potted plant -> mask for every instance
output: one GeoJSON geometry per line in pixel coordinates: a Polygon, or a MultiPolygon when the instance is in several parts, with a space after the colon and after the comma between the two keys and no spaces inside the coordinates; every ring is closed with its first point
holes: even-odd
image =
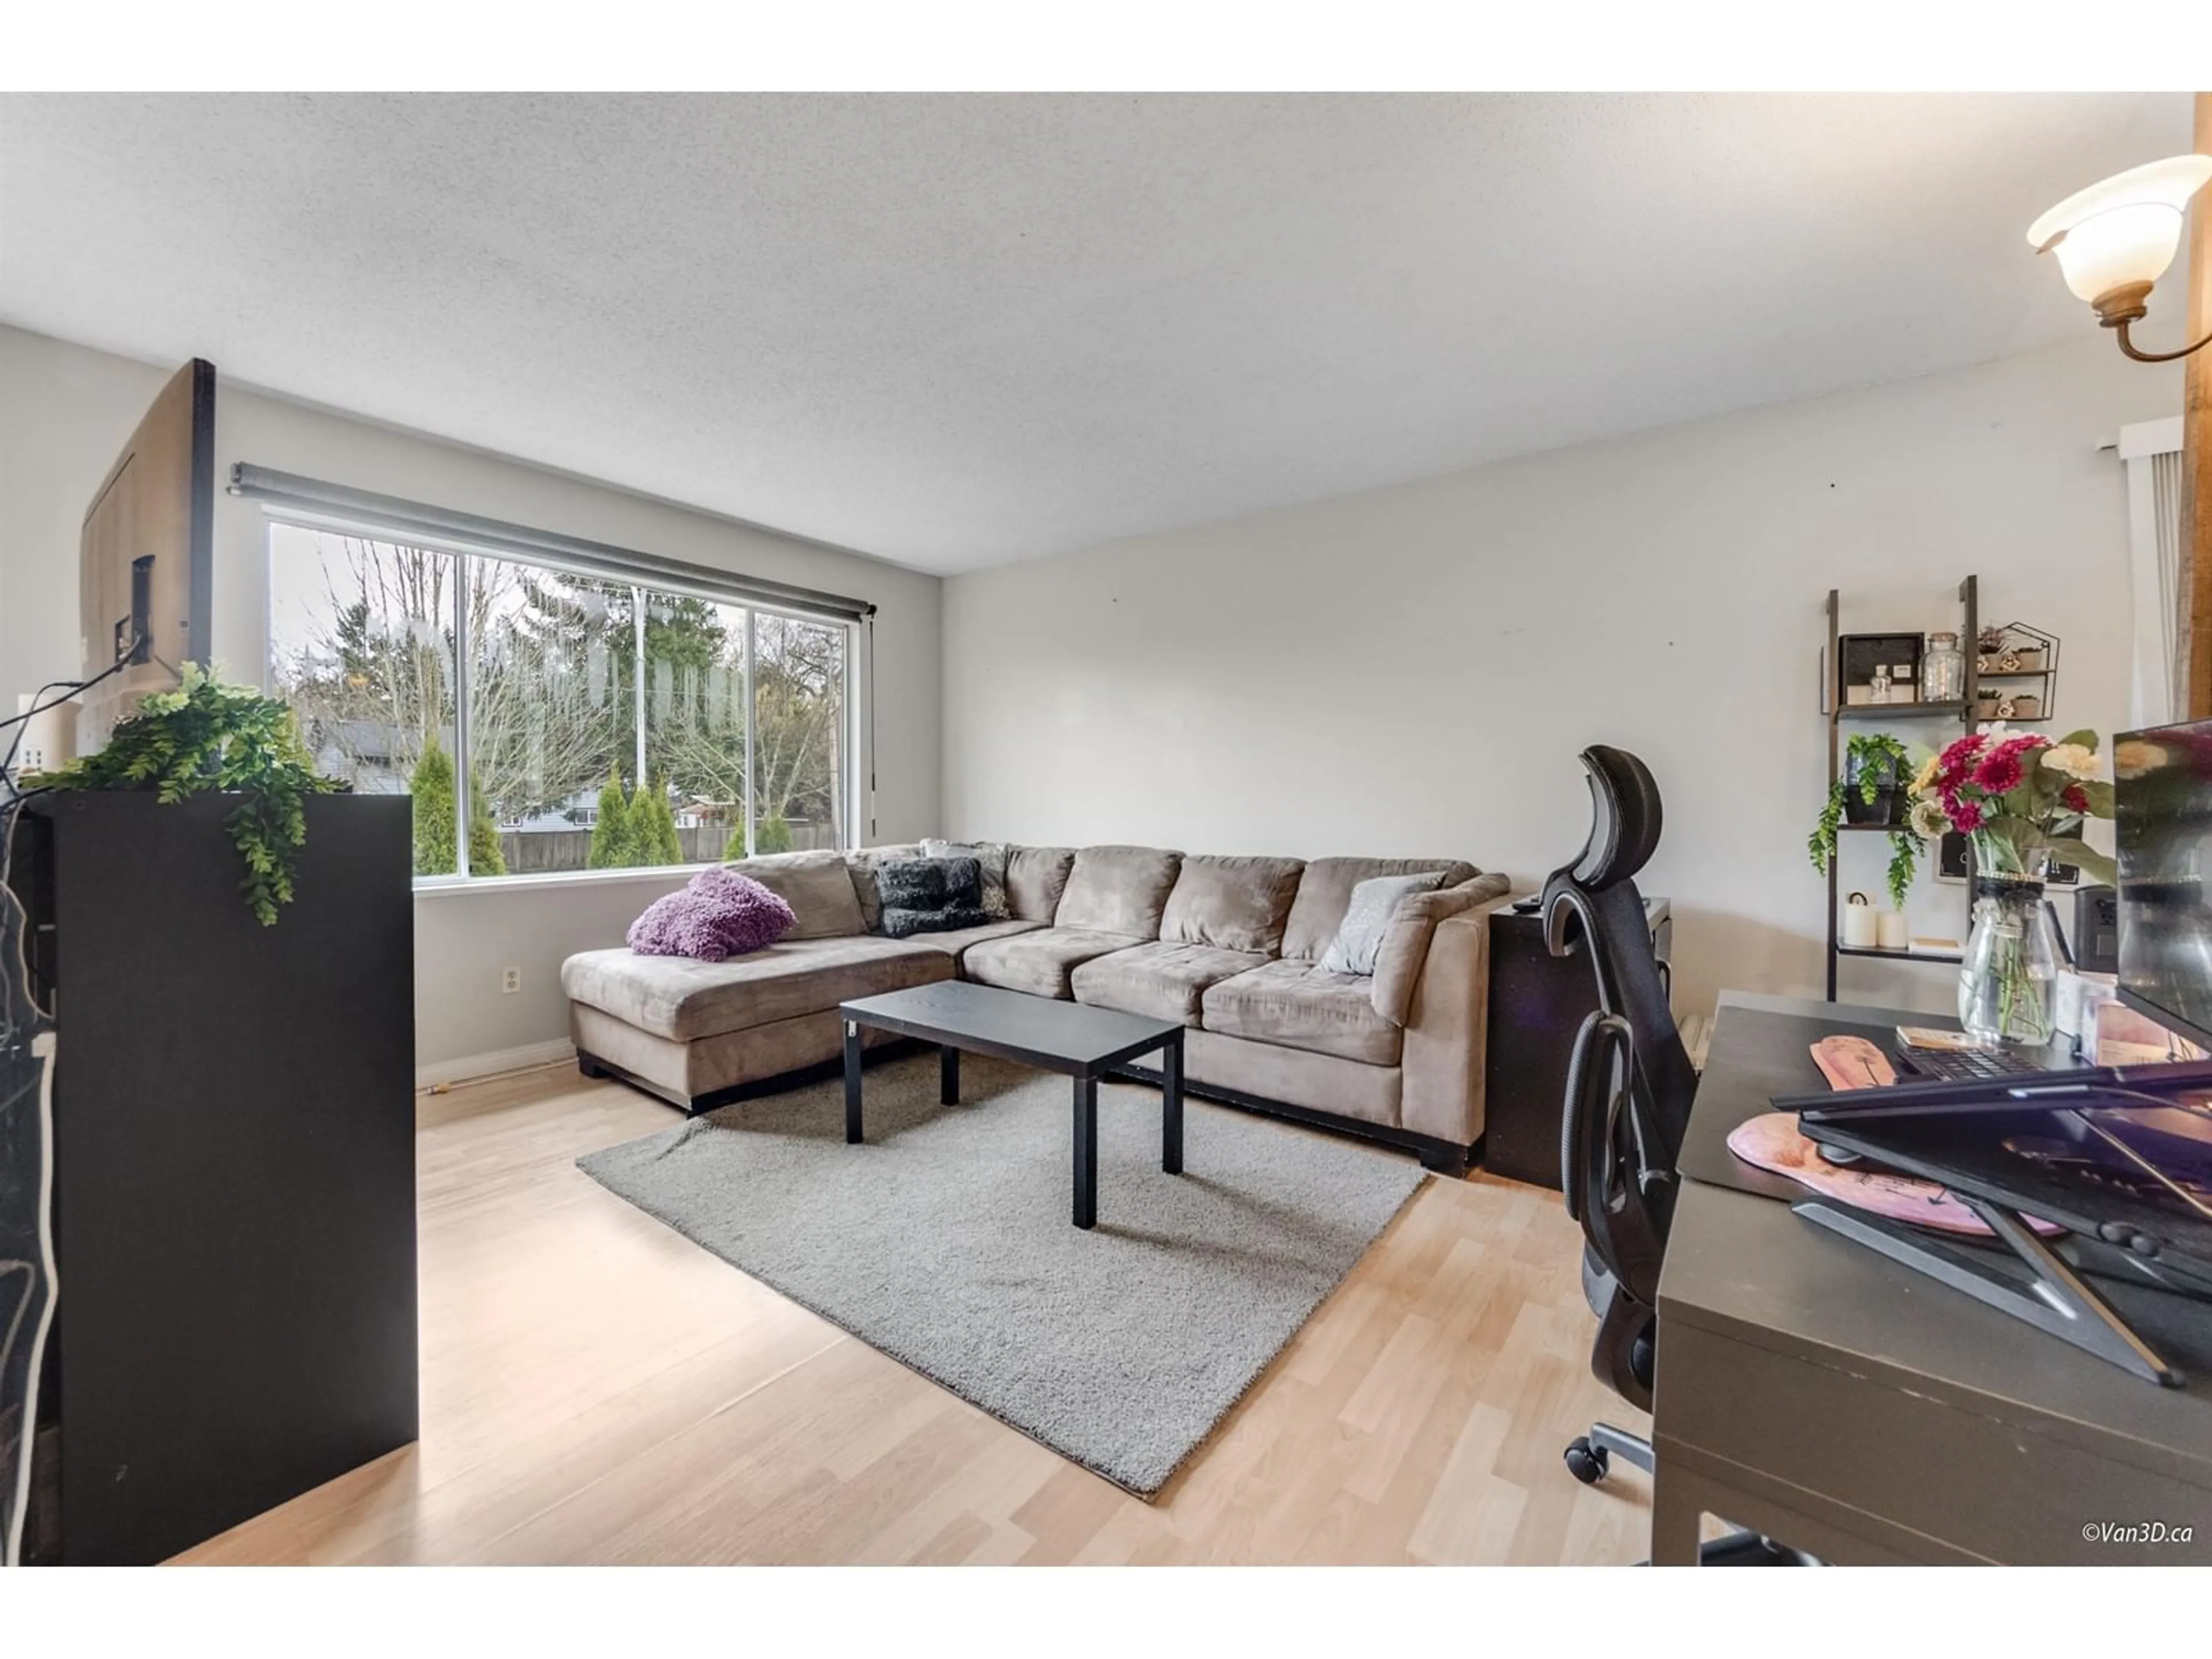
{"type": "Polygon", "coordinates": [[[1887,885],[1894,908],[1903,909],[1923,848],[1920,839],[1902,819],[1903,783],[1911,753],[1900,740],[1886,733],[1854,734],[1848,744],[1844,775],[1832,781],[1829,795],[1808,842],[1808,854],[1815,869],[1826,876],[1837,854],[1837,835],[1843,823],[1893,825],[1887,885]]]}
{"type": "Polygon", "coordinates": [[[1844,821],[1857,824],[1901,824],[1904,821],[1903,787],[1910,773],[1910,754],[1903,741],[1887,734],[1854,734],[1847,744],[1844,776],[1831,790],[1841,788],[1844,821]]]}
{"type": "Polygon", "coordinates": [[[239,803],[228,819],[230,836],[245,865],[244,890],[248,905],[264,926],[276,922],[279,906],[292,900],[295,855],[306,839],[304,802],[310,795],[344,792],[350,786],[317,774],[289,706],[252,688],[220,684],[196,665],[186,665],[179,690],[145,696],[136,712],[118,722],[106,747],[29,781],[34,789],[56,791],[151,790],[167,805],[209,791],[235,796],[239,803]]]}
{"type": "Polygon", "coordinates": [[[1974,918],[1960,973],[1960,1018],[1970,1035],[1988,1042],[2045,1043],[2051,1040],[2058,949],[2043,891],[2045,872],[2054,856],[2076,866],[2093,880],[2110,884],[2116,878],[2113,861],[2081,839],[2086,819],[2113,817],[2113,786],[2102,780],[2096,732],[2083,729],[2055,744],[2040,734],[1972,733],[1960,738],[1927,763],[1911,784],[1911,824],[1923,836],[1954,831],[1968,836],[1974,863],[1974,918]]]}

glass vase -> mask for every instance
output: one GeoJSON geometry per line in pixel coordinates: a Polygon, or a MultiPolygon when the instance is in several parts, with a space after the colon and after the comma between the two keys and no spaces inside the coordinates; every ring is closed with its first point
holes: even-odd
{"type": "Polygon", "coordinates": [[[1985,875],[1976,878],[1973,917],[1960,976],[1959,1018],[1966,1033],[1984,1044],[2043,1045],[2054,1035],[2054,1000],[2060,953],[2040,878],[2020,875],[1985,875]]]}

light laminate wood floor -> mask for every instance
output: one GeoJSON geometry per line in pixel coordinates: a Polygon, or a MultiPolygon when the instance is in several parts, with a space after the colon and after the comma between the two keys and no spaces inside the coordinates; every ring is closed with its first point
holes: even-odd
{"type": "Polygon", "coordinates": [[[672,1125],[671,1109],[622,1086],[550,1067],[423,1099],[419,1137],[423,1437],[179,1557],[196,1563],[1626,1563],[1647,1554],[1649,1481],[1634,1470],[1586,1490],[1564,1471],[1560,1448],[1596,1417],[1642,1430],[1644,1420],[1589,1376],[1591,1321],[1578,1289],[1579,1235],[1553,1194],[1499,1180],[1431,1181],[1155,1504],[1132,1498],[709,1255],[596,1185],[572,1166],[580,1153],[672,1125]]]}

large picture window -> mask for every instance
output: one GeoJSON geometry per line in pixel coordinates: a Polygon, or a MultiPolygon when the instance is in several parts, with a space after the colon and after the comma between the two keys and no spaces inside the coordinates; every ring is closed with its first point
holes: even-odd
{"type": "Polygon", "coordinates": [[[270,526],[270,683],[292,705],[319,766],[362,791],[414,796],[417,877],[481,878],[707,862],[762,853],[851,845],[853,626],[483,555],[428,550],[364,534],[273,520],[270,526]]]}

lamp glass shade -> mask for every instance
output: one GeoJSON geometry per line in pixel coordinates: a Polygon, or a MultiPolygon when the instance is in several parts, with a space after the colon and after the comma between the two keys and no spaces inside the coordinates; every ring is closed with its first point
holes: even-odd
{"type": "Polygon", "coordinates": [[[2055,251],[2069,289],[2079,298],[2089,301],[2125,283],[2154,283],[2167,269],[2178,252],[2187,202],[2212,174],[2212,156],[2189,155],[2154,162],[2122,173],[2069,197],[2038,219],[2028,231],[2028,240],[2037,249],[2055,251]]]}

